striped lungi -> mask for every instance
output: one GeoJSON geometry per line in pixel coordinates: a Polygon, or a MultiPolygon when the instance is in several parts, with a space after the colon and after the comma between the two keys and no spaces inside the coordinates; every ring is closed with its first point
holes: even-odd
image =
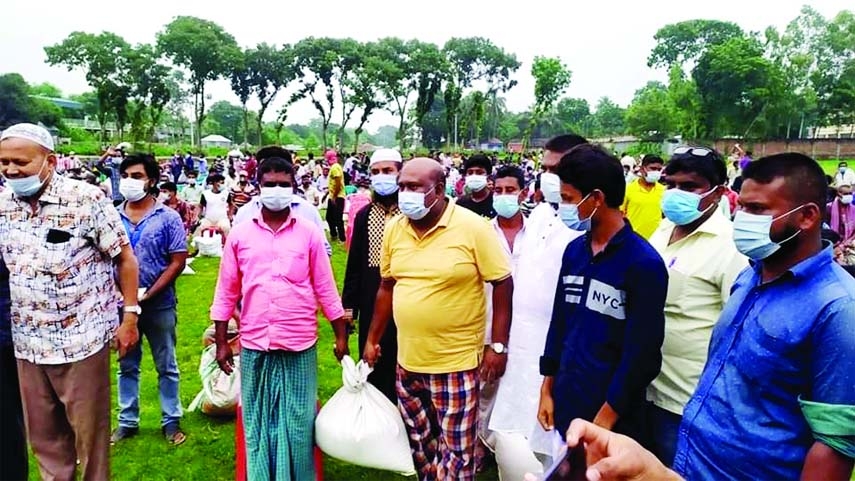
{"type": "Polygon", "coordinates": [[[313,460],[314,428],[317,393],[317,359],[316,346],[301,352],[277,351],[265,352],[242,348],[240,362],[242,411],[247,451],[247,472],[249,481],[275,480],[280,481],[299,481],[315,479],[315,468],[313,460]]]}

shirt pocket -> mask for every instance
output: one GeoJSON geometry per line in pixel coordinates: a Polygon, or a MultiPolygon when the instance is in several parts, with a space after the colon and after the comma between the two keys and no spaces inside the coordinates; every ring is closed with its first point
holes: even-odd
{"type": "Polygon", "coordinates": [[[747,320],[742,333],[739,337],[739,347],[735,352],[734,362],[738,370],[746,377],[756,382],[754,385],[756,389],[766,391],[771,385],[772,380],[776,386],[782,387],[793,388],[801,384],[800,363],[797,356],[798,348],[796,341],[780,338],[770,335],[762,325],[758,323],[757,318],[747,320]]]}
{"type": "Polygon", "coordinates": [[[75,265],[76,247],[76,239],[72,237],[68,240],[64,242],[54,243],[44,242],[45,249],[40,256],[43,256],[42,267],[43,271],[61,279],[71,274],[75,265]]]}
{"type": "Polygon", "coordinates": [[[277,277],[285,279],[291,283],[296,284],[301,284],[307,281],[310,275],[309,271],[308,254],[305,252],[294,250],[284,250],[277,258],[274,269],[275,274],[277,277]]]}

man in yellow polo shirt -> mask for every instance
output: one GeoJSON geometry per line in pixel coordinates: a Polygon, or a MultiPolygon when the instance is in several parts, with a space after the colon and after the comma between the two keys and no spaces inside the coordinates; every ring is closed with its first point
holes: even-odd
{"type": "Polygon", "coordinates": [[[328,186],[328,199],[326,217],[330,230],[330,236],[331,240],[338,238],[341,242],[345,242],[346,238],[343,221],[343,217],[345,206],[345,190],[344,173],[342,168],[338,161],[337,153],[333,150],[330,150],[325,153],[325,159],[329,165],[328,186]]]}
{"type": "Polygon", "coordinates": [[[509,260],[491,226],[476,214],[458,206],[445,197],[445,176],[441,165],[432,159],[418,158],[405,163],[399,178],[399,208],[404,215],[390,221],[385,231],[381,256],[381,281],[363,357],[372,366],[381,353],[379,342],[393,313],[398,332],[398,364],[396,388],[400,407],[408,432],[414,463],[421,479],[438,480],[474,480],[476,433],[480,380],[493,381],[503,376],[506,364],[513,286],[509,260]],[[486,306],[485,281],[493,285],[492,345],[484,352],[486,306]]]}
{"type": "Polygon", "coordinates": [[[662,173],[664,162],[660,157],[653,155],[646,155],[643,159],[639,178],[627,185],[624,201],[621,210],[629,221],[634,231],[646,239],[649,239],[658,226],[662,219],[661,202],[665,189],[659,182],[662,173]]]}

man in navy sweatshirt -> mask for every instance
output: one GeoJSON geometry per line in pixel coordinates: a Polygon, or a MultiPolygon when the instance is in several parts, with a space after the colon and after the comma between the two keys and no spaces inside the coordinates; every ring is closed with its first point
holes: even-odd
{"type": "Polygon", "coordinates": [[[618,160],[596,145],[584,144],[576,147],[562,157],[557,169],[561,191],[560,217],[569,228],[587,232],[571,242],[564,252],[544,354],[541,360],[542,387],[538,417],[545,430],[557,429],[563,437],[572,419],[580,418],[638,439],[642,436],[641,421],[646,387],[658,375],[661,365],[661,347],[664,336],[664,305],[667,289],[668,275],[661,257],[642,237],[635,233],[620,211],[625,192],[623,169],[618,160]]]}

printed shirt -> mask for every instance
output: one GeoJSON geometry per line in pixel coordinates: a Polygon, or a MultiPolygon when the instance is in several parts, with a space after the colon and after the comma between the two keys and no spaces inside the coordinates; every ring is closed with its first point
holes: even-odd
{"type": "Polygon", "coordinates": [[[800,408],[798,399],[837,405],[855,405],[855,280],[833,261],[831,246],[827,244],[822,251],[796,265],[776,280],[762,284],[762,262],[743,271],[737,279],[728,302],[712,334],[708,360],[695,393],[685,408],[679,432],[674,469],[687,479],[799,479],[808,451],[816,440],[800,408]]]}
{"type": "Polygon", "coordinates": [[[230,319],[237,303],[241,299],[241,345],[249,349],[263,351],[283,350],[290,351],[303,351],[313,346],[318,338],[317,310],[319,303],[327,319],[336,320],[345,314],[338,293],[329,258],[324,249],[323,232],[314,225],[298,216],[291,214],[284,224],[275,232],[265,224],[260,211],[252,220],[235,226],[228,236],[221,262],[218,280],[210,317],[217,322],[230,319]]]}
{"type": "Polygon", "coordinates": [[[511,275],[510,263],[489,223],[470,211],[457,206],[450,200],[437,224],[420,238],[405,216],[398,216],[388,223],[383,239],[380,268],[381,278],[391,278],[396,281],[393,292],[393,315],[398,331],[398,362],[406,370],[427,374],[448,373],[474,369],[480,364],[484,341],[486,312],[484,283],[503,280],[511,275]]]}
{"type": "MultiPolygon", "coordinates": [[[[125,213],[126,203],[121,206],[120,215],[139,264],[139,288],[147,288],[153,286],[170,264],[172,254],[187,251],[186,236],[183,224],[178,213],[158,202],[137,224],[133,224],[125,213]]],[[[175,286],[174,281],[154,297],[141,303],[142,309],[163,309],[174,308],[177,303],[175,292],[175,286]]]]}
{"type": "Polygon", "coordinates": [[[662,219],[661,201],[666,188],[661,184],[657,183],[649,190],[641,185],[641,179],[637,179],[626,186],[626,192],[624,202],[621,208],[637,233],[647,240],[654,233],[662,219]]]}
{"type": "Polygon", "coordinates": [[[113,260],[129,242],[117,210],[97,187],[54,174],[38,202],[38,210],[34,215],[29,204],[14,196],[0,198],[0,253],[10,272],[10,289],[12,304],[12,332],[16,357],[39,364],[63,364],[81,360],[101,350],[114,335],[118,326],[119,293],[114,278],[113,260]]]}
{"type": "Polygon", "coordinates": [[[689,236],[669,245],[669,241],[675,228],[673,223],[665,218],[649,242],[662,256],[669,273],[668,291],[665,307],[665,337],[662,349],[663,356],[661,372],[646,391],[648,399],[661,408],[680,415],[696,387],[705,363],[711,334],[728,299],[734,281],[741,271],[749,265],[747,259],[738,252],[734,244],[732,223],[717,210],[689,236]]]}
{"type": "Polygon", "coordinates": [[[242,188],[239,183],[231,189],[230,196],[230,202],[234,204],[237,209],[247,204],[252,198],[254,196],[258,194],[254,186],[248,183],[242,188]]]}
{"type": "Polygon", "coordinates": [[[563,434],[573,418],[579,417],[591,421],[606,400],[619,415],[625,415],[640,407],[645,399],[645,388],[659,373],[661,362],[661,347],[664,334],[664,308],[668,279],[664,263],[658,253],[627,224],[611,240],[602,253],[592,255],[589,234],[576,238],[568,245],[564,253],[553,305],[553,311],[541,365],[541,375],[554,376],[555,422],[563,434]]]}

